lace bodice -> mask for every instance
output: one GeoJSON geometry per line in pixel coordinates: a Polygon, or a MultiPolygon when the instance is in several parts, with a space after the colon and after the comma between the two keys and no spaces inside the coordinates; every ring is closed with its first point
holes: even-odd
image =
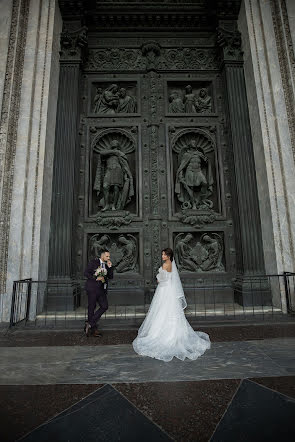
{"type": "Polygon", "coordinates": [[[156,276],[157,280],[158,280],[159,284],[164,285],[165,285],[171,280],[172,276],[172,272],[169,272],[167,271],[161,267],[160,267],[156,276]]]}

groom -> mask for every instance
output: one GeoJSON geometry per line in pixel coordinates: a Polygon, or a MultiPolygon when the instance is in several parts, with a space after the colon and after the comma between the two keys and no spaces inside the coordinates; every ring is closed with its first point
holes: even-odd
{"type": "Polygon", "coordinates": [[[97,322],[105,311],[108,309],[107,291],[108,283],[108,279],[113,279],[113,268],[110,259],[110,253],[106,248],[101,251],[100,257],[90,261],[84,273],[87,278],[86,286],[85,286],[88,297],[88,320],[85,325],[84,330],[87,337],[91,335],[95,337],[100,337],[103,335],[97,331],[97,322]],[[107,270],[107,275],[104,277],[101,276],[97,277],[94,274],[98,266],[107,270]],[[95,313],[96,303],[99,303],[99,308],[95,313]]]}

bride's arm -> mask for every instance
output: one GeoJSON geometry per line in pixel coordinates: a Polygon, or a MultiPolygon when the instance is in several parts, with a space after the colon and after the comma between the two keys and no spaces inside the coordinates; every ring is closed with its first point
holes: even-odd
{"type": "MultiPolygon", "coordinates": [[[[166,271],[160,271],[157,275],[157,281],[159,282],[163,282],[167,281],[171,278],[172,274],[172,272],[166,271]]],[[[165,267],[161,267],[165,270],[167,270],[163,268],[165,267]]]]}

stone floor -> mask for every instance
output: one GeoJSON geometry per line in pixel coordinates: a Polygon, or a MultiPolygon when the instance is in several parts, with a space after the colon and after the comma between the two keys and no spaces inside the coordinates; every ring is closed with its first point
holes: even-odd
{"type": "Polygon", "coordinates": [[[0,332],[0,440],[9,442],[17,440],[36,441],[163,441],[167,440],[184,441],[295,441],[295,429],[293,424],[295,412],[295,324],[253,325],[220,326],[204,325],[197,329],[209,332],[212,342],[212,348],[196,361],[173,361],[166,363],[149,358],[140,357],[133,352],[131,344],[136,334],[135,330],[104,330],[103,338],[86,338],[80,331],[9,330],[0,332]]]}

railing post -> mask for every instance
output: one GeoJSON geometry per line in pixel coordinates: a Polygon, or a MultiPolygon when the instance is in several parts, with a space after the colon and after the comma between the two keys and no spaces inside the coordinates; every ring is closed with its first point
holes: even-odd
{"type": "Polygon", "coordinates": [[[10,323],[10,327],[12,327],[14,324],[13,318],[14,316],[14,308],[16,293],[16,286],[17,282],[15,280],[13,283],[13,289],[11,305],[10,323]]]}
{"type": "Polygon", "coordinates": [[[28,320],[30,308],[31,298],[32,280],[32,278],[30,278],[26,280],[28,285],[27,288],[27,295],[26,308],[26,312],[25,321],[27,322],[28,320]]]}

